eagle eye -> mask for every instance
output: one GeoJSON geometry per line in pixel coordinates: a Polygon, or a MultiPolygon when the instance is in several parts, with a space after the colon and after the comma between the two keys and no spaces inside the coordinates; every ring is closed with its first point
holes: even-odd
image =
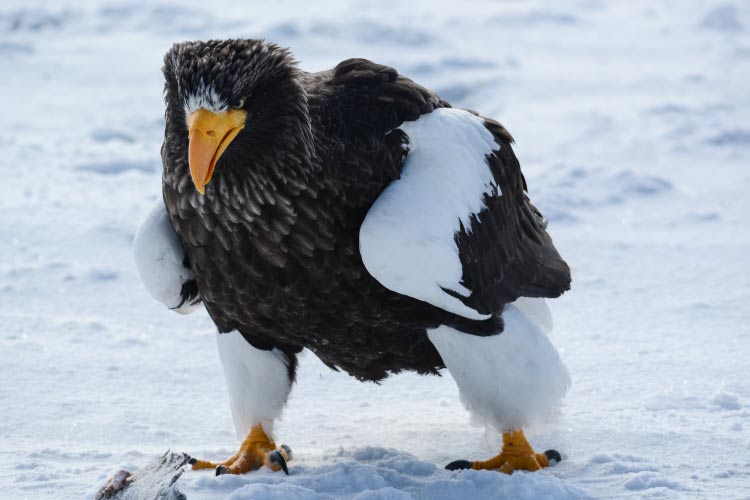
{"type": "Polygon", "coordinates": [[[240,98],[236,106],[235,105],[235,109],[240,109],[244,108],[246,100],[246,99],[247,98],[244,97],[240,98]]]}

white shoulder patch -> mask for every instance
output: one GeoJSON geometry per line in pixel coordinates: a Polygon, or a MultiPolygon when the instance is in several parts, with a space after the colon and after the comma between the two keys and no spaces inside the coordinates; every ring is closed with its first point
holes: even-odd
{"type": "Polygon", "coordinates": [[[454,236],[462,224],[469,229],[471,215],[479,213],[484,207],[484,194],[497,188],[485,156],[500,148],[484,125],[482,119],[466,111],[448,108],[441,108],[399,127],[410,137],[411,147],[400,178],[389,185],[371,207],[360,229],[360,251],[364,264],[372,276],[388,289],[423,301],[450,312],[472,319],[486,319],[490,315],[481,315],[441,289],[446,288],[468,296],[470,292],[460,284],[463,272],[454,236]]]}
{"type": "Polygon", "coordinates": [[[188,304],[178,307],[182,301],[181,290],[184,283],[194,278],[192,271],[183,265],[185,251],[177,235],[171,225],[161,196],[154,207],[139,227],[135,235],[133,243],[133,249],[137,270],[146,288],[152,297],[169,308],[181,313],[189,313],[196,309],[200,304],[188,304]]]}

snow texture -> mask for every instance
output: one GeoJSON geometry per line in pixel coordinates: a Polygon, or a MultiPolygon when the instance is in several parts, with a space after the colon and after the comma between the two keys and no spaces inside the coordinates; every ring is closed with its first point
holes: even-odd
{"type": "Polygon", "coordinates": [[[107,499],[116,500],[186,500],[186,497],[178,489],[176,483],[186,469],[189,457],[187,455],[168,451],[163,456],[142,468],[133,474],[123,470],[117,472],[109,483],[94,496],[95,500],[103,500],[107,499]]]}
{"type": "Polygon", "coordinates": [[[488,425],[499,431],[509,431],[545,421],[556,415],[561,401],[570,383],[568,372],[546,334],[520,309],[511,304],[507,306],[503,314],[505,328],[501,336],[481,337],[466,335],[447,326],[442,326],[429,332],[428,337],[438,350],[450,373],[456,381],[462,401],[478,422],[488,425]]]}
{"type": "Polygon", "coordinates": [[[510,131],[534,201],[549,220],[554,243],[575,271],[572,291],[548,303],[555,317],[554,342],[574,379],[557,421],[529,429],[530,442],[539,450],[558,448],[565,460],[543,472],[506,476],[489,471],[447,472],[441,467],[453,459],[487,458],[498,452],[499,436],[471,426],[451,377],[394,376],[380,385],[363,384],[328,369],[307,352],[275,436],[294,450],[289,477],[266,470],[234,478],[187,470],[176,484],[189,500],[254,497],[363,499],[552,498],[742,499],[750,497],[750,379],[747,375],[750,331],[750,168],[750,5],[740,0],[513,2],[303,2],[295,0],[244,3],[155,0],[78,1],[4,0],[0,5],[0,87],[5,95],[0,133],[0,214],[0,409],[0,499],[90,499],[113,471],[143,469],[169,449],[209,459],[226,459],[238,446],[212,323],[203,310],[182,317],[153,300],[142,285],[130,252],[134,233],[160,192],[160,147],[163,135],[162,57],[174,41],[260,35],[291,48],[305,70],[329,68],[347,57],[364,57],[393,66],[454,103],[499,120],[510,131]]]}
{"type": "Polygon", "coordinates": [[[454,109],[438,109],[400,127],[409,137],[410,149],[400,178],[387,187],[369,210],[360,230],[360,252],[367,270],[386,288],[418,299],[453,313],[472,319],[487,319],[489,315],[480,314],[443,290],[450,289],[466,296],[472,293],[461,284],[463,270],[455,237],[461,226],[470,227],[472,214],[478,214],[484,207],[484,194],[496,186],[486,156],[499,148],[492,135],[484,126],[482,119],[466,111],[454,109]]]}

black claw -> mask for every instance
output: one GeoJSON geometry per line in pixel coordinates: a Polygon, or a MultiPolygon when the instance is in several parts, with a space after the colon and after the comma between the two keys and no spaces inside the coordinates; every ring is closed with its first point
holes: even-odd
{"type": "Polygon", "coordinates": [[[465,460],[457,460],[445,465],[445,469],[452,471],[466,469],[472,469],[472,462],[465,460]]]}
{"type": "Polygon", "coordinates": [[[193,464],[194,466],[197,462],[197,459],[194,458],[186,454],[183,454],[185,458],[187,463],[192,466],[193,464]]]}
{"type": "Polygon", "coordinates": [[[554,465],[559,462],[562,461],[562,456],[557,450],[551,449],[544,452],[544,453],[550,463],[550,465],[554,465]]]}
{"type": "Polygon", "coordinates": [[[215,475],[218,476],[230,473],[227,467],[223,465],[220,465],[216,467],[215,475]]]}
{"type": "Polygon", "coordinates": [[[269,460],[271,464],[278,464],[282,469],[287,476],[289,474],[287,465],[286,461],[280,451],[274,449],[268,456],[269,460]]]}

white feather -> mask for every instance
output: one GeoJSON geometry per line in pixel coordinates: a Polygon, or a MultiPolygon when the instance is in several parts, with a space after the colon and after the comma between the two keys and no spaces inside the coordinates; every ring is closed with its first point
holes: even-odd
{"type": "Polygon", "coordinates": [[[286,357],[280,349],[266,350],[256,349],[244,339],[240,333],[234,332],[217,334],[217,341],[220,358],[223,365],[237,437],[242,440],[253,426],[262,424],[265,432],[271,436],[274,421],[281,415],[291,389],[291,382],[289,378],[286,357]]]}
{"type": "Polygon", "coordinates": [[[401,128],[410,138],[411,147],[400,178],[389,185],[371,207],[360,229],[360,252],[367,271],[385,287],[471,319],[486,319],[490,315],[482,315],[443,291],[441,286],[468,295],[469,291],[460,284],[463,272],[458,250],[454,237],[461,224],[470,228],[471,215],[479,213],[484,207],[484,193],[497,188],[485,156],[500,148],[480,118],[460,109],[437,109],[415,121],[402,124],[401,128]]]}
{"type": "Polygon", "coordinates": [[[205,109],[215,113],[219,113],[227,110],[228,106],[213,85],[207,85],[201,82],[196,91],[188,94],[184,101],[185,118],[189,117],[191,113],[200,109],[205,109]]]}
{"type": "Polygon", "coordinates": [[[447,368],[457,383],[462,401],[476,419],[502,432],[512,429],[519,429],[532,423],[545,420],[557,414],[560,403],[570,384],[570,378],[567,370],[554,347],[542,330],[517,307],[511,304],[504,312],[505,329],[501,334],[489,337],[478,337],[457,331],[447,326],[442,326],[428,332],[428,336],[439,352],[447,368]]]}
{"type": "Polygon", "coordinates": [[[153,298],[162,303],[169,308],[182,313],[188,313],[194,311],[201,304],[177,307],[182,300],[181,290],[184,283],[194,278],[192,271],[183,265],[185,251],[169,220],[163,201],[160,197],[151,211],[146,217],[136,232],[133,243],[133,249],[137,270],[147,290],[153,298]]]}
{"type": "Polygon", "coordinates": [[[512,303],[529,319],[547,334],[551,333],[554,325],[552,315],[545,299],[543,298],[520,297],[512,303]]]}

